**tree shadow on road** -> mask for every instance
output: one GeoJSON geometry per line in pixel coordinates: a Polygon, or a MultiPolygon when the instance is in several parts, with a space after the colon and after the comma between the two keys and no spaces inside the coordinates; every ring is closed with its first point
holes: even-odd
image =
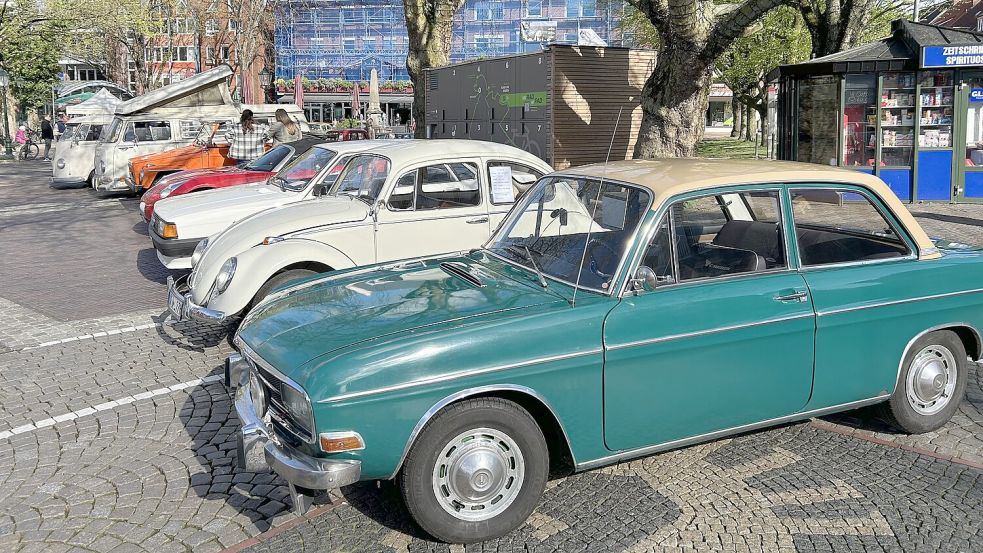
{"type": "Polygon", "coordinates": [[[156,250],[152,247],[143,249],[137,252],[136,261],[137,268],[141,275],[148,280],[154,282],[161,284],[166,284],[168,275],[177,278],[189,272],[186,270],[171,270],[164,267],[157,256],[156,250]]]}

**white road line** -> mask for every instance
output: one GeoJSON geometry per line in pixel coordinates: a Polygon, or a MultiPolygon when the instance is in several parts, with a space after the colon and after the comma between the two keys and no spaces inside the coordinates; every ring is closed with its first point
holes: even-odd
{"type": "MultiPolygon", "coordinates": [[[[46,342],[33,346],[24,347],[19,351],[27,351],[55,345],[113,335],[126,333],[163,326],[164,323],[148,323],[142,325],[125,327],[123,328],[110,330],[56,340],[46,342]]],[[[165,322],[171,322],[169,319],[165,322]]]]}
{"type": "Polygon", "coordinates": [[[32,432],[63,422],[94,414],[103,411],[111,410],[117,407],[186,389],[194,386],[221,381],[222,375],[212,375],[201,378],[179,383],[166,387],[140,393],[62,414],[16,427],[6,431],[0,431],[0,440],[8,439],[16,435],[32,432]]]}

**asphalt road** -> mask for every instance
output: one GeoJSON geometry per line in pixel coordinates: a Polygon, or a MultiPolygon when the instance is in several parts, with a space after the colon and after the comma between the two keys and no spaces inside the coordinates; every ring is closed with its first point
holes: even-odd
{"type": "MultiPolygon", "coordinates": [[[[230,400],[218,380],[222,360],[230,351],[224,328],[195,328],[170,322],[165,316],[166,270],[157,262],[133,197],[101,197],[88,190],[51,190],[46,163],[0,164],[0,551],[219,551],[227,548],[263,551],[648,551],[679,550],[768,551],[983,551],[983,371],[974,365],[968,395],[953,421],[939,432],[913,437],[893,433],[869,410],[752,433],[553,480],[533,518],[507,538],[465,548],[432,542],[411,523],[392,484],[359,484],[322,499],[318,508],[301,519],[290,513],[285,485],[269,473],[243,473],[233,469],[235,420],[230,400]]],[[[983,244],[983,207],[923,204],[910,207],[931,235],[983,244]]]]}

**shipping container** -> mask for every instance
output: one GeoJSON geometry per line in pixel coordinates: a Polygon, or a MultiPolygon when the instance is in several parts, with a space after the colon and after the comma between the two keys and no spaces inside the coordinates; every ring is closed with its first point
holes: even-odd
{"type": "Polygon", "coordinates": [[[640,98],[642,87],[654,68],[656,57],[654,50],[560,45],[550,45],[540,52],[477,60],[426,70],[426,127],[429,138],[466,138],[510,144],[537,155],[557,169],[605,161],[610,144],[612,160],[631,158],[642,117],[640,98]]]}

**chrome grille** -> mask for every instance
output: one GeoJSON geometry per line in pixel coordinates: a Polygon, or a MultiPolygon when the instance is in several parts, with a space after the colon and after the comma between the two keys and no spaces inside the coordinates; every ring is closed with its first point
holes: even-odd
{"type": "Polygon", "coordinates": [[[289,432],[299,438],[307,442],[313,441],[313,436],[293,419],[289,413],[283,401],[281,387],[289,386],[271,372],[253,363],[261,382],[264,386],[267,400],[267,409],[272,419],[289,432]]]}

